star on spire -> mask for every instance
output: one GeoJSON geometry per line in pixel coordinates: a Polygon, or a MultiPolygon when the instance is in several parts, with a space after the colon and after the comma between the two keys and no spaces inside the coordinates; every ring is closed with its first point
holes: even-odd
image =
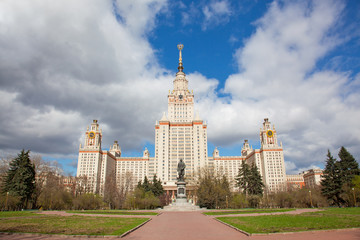
{"type": "Polygon", "coordinates": [[[179,51],[179,61],[178,72],[183,72],[183,71],[184,67],[183,69],[182,58],[182,52],[181,52],[184,46],[184,45],[180,43],[180,44],[177,45],[177,47],[179,51]]]}

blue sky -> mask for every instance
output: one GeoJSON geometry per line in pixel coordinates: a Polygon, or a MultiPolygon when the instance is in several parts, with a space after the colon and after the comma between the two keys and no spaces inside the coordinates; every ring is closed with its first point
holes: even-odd
{"type": "MultiPolygon", "coordinates": [[[[200,1],[196,4],[192,1],[180,1],[184,3],[179,6],[178,2],[169,3],[167,7],[171,9],[171,15],[168,11],[160,13],[156,21],[157,26],[149,35],[149,41],[155,49],[155,53],[159,63],[167,69],[174,69],[177,63],[176,52],[174,48],[174,43],[178,42],[182,42],[186,47],[184,55],[188,57],[187,62],[187,70],[190,72],[199,72],[210,78],[216,78],[219,82],[219,88],[223,87],[226,80],[229,75],[239,71],[233,57],[235,51],[244,46],[245,42],[256,32],[256,23],[268,10],[273,2],[271,1],[217,1],[220,2],[226,2],[229,8],[229,12],[219,16],[225,20],[213,20],[207,24],[204,30],[205,18],[203,11],[206,2],[217,2],[215,1],[200,1]],[[183,20],[183,14],[191,10],[192,7],[196,8],[193,18],[186,23],[183,20]]],[[[329,67],[342,71],[350,71],[353,78],[359,71],[360,62],[358,64],[359,48],[359,44],[358,35],[356,27],[359,22],[359,15],[360,3],[357,1],[339,1],[344,3],[344,9],[341,14],[340,22],[334,34],[347,35],[342,37],[345,44],[340,44],[318,60],[314,70],[321,69],[325,69],[329,67]],[[345,58],[345,62],[333,62],[335,57],[345,58]]],[[[311,7],[312,2],[306,1],[305,6],[311,7]]],[[[278,1],[278,5],[283,6],[282,1],[278,1]]]]}
{"type": "Polygon", "coordinates": [[[0,157],[17,154],[24,147],[48,160],[55,160],[62,165],[66,173],[75,174],[78,148],[83,139],[86,128],[94,119],[98,119],[103,132],[103,149],[108,148],[114,140],[118,140],[124,156],[141,156],[145,146],[153,157],[154,124],[167,109],[167,95],[177,70],[178,52],[176,44],[184,43],[183,57],[184,69],[196,99],[196,109],[208,124],[209,154],[216,145],[222,155],[239,155],[245,138],[255,147],[259,147],[259,131],[264,118],[269,118],[276,128],[279,140],[283,142],[287,173],[296,173],[314,167],[323,167],[326,153],[329,148],[335,156],[340,147],[345,146],[359,161],[360,129],[357,124],[360,117],[360,29],[360,1],[236,1],[222,0],[200,1],[168,1],[164,0],[126,1],[70,0],[50,4],[45,0],[19,1],[4,0],[0,2],[0,95],[2,99],[0,106],[5,114],[0,114],[0,157]]]}
{"type": "Polygon", "coordinates": [[[177,66],[176,50],[173,43],[180,42],[186,46],[184,53],[187,58],[186,69],[190,72],[199,72],[210,78],[215,78],[220,81],[219,87],[224,87],[222,86],[229,74],[237,72],[237,67],[234,61],[233,56],[235,50],[244,45],[243,40],[251,36],[254,30],[253,22],[264,14],[269,4],[260,4],[253,1],[244,1],[241,5],[238,1],[226,2],[229,9],[224,13],[207,23],[203,11],[206,5],[204,1],[195,3],[192,1],[182,1],[182,5],[175,2],[167,6],[175,11],[171,15],[167,13],[161,14],[158,19],[158,26],[150,35],[149,41],[156,48],[158,61],[168,69],[172,69],[177,66]],[[191,18],[185,22],[183,14],[191,14],[191,18]]]}

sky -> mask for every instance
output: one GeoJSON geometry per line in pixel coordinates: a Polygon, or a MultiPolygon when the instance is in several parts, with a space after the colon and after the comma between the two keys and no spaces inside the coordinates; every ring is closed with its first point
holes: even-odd
{"type": "Polygon", "coordinates": [[[245,138],[256,148],[260,147],[259,132],[265,117],[275,126],[279,140],[283,143],[286,171],[290,175],[315,167],[323,168],[328,148],[335,157],[342,145],[359,161],[360,154],[360,0],[279,1],[241,1],[219,0],[201,1],[131,0],[69,0],[57,1],[35,0],[1,0],[0,5],[0,131],[0,157],[15,155],[25,148],[49,161],[57,161],[67,174],[75,175],[79,145],[83,143],[86,129],[94,119],[98,120],[103,133],[103,149],[108,149],[114,140],[118,140],[124,156],[141,156],[146,146],[154,157],[155,122],[167,111],[167,95],[172,86],[177,69],[178,59],[177,43],[185,45],[182,52],[184,69],[195,96],[195,108],[208,126],[209,154],[216,146],[222,156],[239,156],[245,138]]]}

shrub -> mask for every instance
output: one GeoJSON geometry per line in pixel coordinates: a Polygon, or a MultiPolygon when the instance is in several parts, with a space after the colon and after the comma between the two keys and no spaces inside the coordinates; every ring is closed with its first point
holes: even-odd
{"type": "Polygon", "coordinates": [[[73,205],[74,209],[79,210],[91,210],[100,209],[106,206],[105,205],[105,204],[100,196],[94,194],[89,193],[81,195],[80,195],[75,198],[73,202],[73,205]]]}
{"type": "Polygon", "coordinates": [[[230,203],[230,207],[235,209],[240,208],[244,208],[248,207],[248,202],[245,195],[244,194],[236,193],[235,193],[232,198],[231,202],[230,203]]]}

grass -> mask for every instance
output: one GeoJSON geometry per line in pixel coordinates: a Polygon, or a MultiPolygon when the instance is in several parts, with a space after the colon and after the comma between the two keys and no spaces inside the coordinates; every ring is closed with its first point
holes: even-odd
{"type": "Polygon", "coordinates": [[[83,211],[67,211],[65,212],[72,213],[90,214],[101,214],[118,215],[158,215],[158,213],[154,212],[140,212],[130,211],[112,210],[85,210],[83,211]]]}
{"type": "Polygon", "coordinates": [[[13,232],[30,233],[53,234],[78,235],[120,235],[148,220],[148,218],[114,218],[83,216],[70,216],[66,217],[60,216],[37,215],[30,218],[26,217],[14,218],[5,218],[1,219],[0,232],[13,232]]]}
{"type": "Polygon", "coordinates": [[[309,213],[305,213],[298,215],[281,215],[242,217],[219,217],[218,219],[235,227],[249,233],[267,233],[288,232],[292,232],[316,230],[341,229],[346,228],[356,228],[360,227],[360,210],[357,208],[345,208],[341,209],[325,209],[325,211],[309,213]]]}
{"type": "Polygon", "coordinates": [[[18,217],[37,216],[36,215],[38,214],[34,213],[39,211],[34,210],[36,211],[0,211],[0,218],[18,217]]]}
{"type": "Polygon", "coordinates": [[[222,211],[218,211],[204,212],[205,215],[225,215],[240,214],[244,214],[261,213],[265,213],[282,212],[286,212],[296,210],[294,209],[244,209],[242,210],[236,210],[222,211]]]}
{"type": "Polygon", "coordinates": [[[349,208],[328,208],[324,209],[327,210],[320,213],[315,213],[318,214],[322,214],[326,215],[339,214],[344,215],[342,214],[351,215],[360,215],[360,208],[356,208],[353,207],[349,208]]]}

